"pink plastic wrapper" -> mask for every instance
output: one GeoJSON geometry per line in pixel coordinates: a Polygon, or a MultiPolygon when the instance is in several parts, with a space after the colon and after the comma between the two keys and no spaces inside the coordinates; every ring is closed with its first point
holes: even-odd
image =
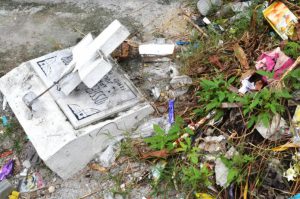
{"type": "Polygon", "coordinates": [[[4,180],[5,179],[12,174],[13,170],[14,162],[15,161],[11,160],[3,166],[0,173],[0,181],[4,180]]]}
{"type": "Polygon", "coordinates": [[[282,52],[279,47],[269,52],[264,52],[258,59],[256,63],[256,69],[259,70],[263,70],[271,72],[275,71],[274,72],[274,79],[279,79],[280,77],[284,72],[286,70],[295,62],[289,57],[282,52]]]}

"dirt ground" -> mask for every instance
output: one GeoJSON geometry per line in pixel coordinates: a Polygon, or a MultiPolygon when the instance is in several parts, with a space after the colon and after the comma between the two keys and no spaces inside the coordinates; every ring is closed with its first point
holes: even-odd
{"type": "MultiPolygon", "coordinates": [[[[185,25],[177,22],[172,22],[178,27],[172,26],[171,22],[176,15],[181,2],[174,0],[126,0],[122,1],[114,0],[7,0],[0,0],[0,77],[20,64],[33,58],[38,57],[50,52],[72,46],[85,34],[92,32],[95,36],[99,33],[110,23],[115,19],[120,20],[123,24],[127,26],[131,33],[136,33],[142,40],[147,41],[151,40],[155,34],[164,34],[164,36],[170,38],[175,36],[181,32],[185,31],[185,25]]],[[[92,171],[87,168],[80,173],[69,180],[63,181],[49,170],[45,167],[38,167],[37,169],[42,175],[46,184],[46,189],[38,191],[35,196],[38,198],[47,198],[56,199],[63,198],[68,199],[79,198],[90,193],[99,192],[85,198],[104,198],[104,194],[120,185],[106,174],[102,174],[96,171],[92,171]],[[55,186],[56,188],[53,194],[47,193],[47,186],[55,186]]],[[[145,184],[144,186],[134,188],[130,191],[129,198],[141,198],[148,195],[150,191],[150,185],[145,184]]],[[[134,163],[128,163],[122,166],[116,166],[112,173],[115,177],[123,167],[137,167],[135,176],[139,176],[141,172],[145,170],[145,165],[134,165],[134,163]]],[[[125,71],[130,74],[131,71],[125,71]]]]}

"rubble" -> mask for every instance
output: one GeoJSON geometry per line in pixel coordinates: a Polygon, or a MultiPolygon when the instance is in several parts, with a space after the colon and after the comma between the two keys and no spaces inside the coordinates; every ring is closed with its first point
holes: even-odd
{"type": "Polygon", "coordinates": [[[227,178],[229,170],[228,169],[219,157],[215,162],[215,166],[216,184],[220,186],[225,188],[226,186],[227,188],[227,178]]]}
{"type": "Polygon", "coordinates": [[[101,155],[100,154],[99,160],[101,165],[105,167],[110,167],[116,159],[120,150],[118,145],[109,145],[101,155]]]}
{"type": "Polygon", "coordinates": [[[225,149],[226,138],[222,135],[219,136],[208,136],[203,139],[204,141],[204,142],[199,144],[199,148],[204,150],[210,153],[218,152],[226,150],[225,149]]]}
{"type": "Polygon", "coordinates": [[[3,180],[1,181],[0,182],[0,198],[8,198],[8,197],[13,190],[14,189],[11,183],[7,180],[3,180]]]}
{"type": "MultiPolygon", "coordinates": [[[[284,45],[294,46],[288,41],[279,45],[280,40],[265,23],[266,19],[272,24],[271,16],[264,1],[235,1],[223,5],[223,1],[209,0],[199,0],[195,11],[188,5],[181,5],[177,11],[171,10],[169,15],[187,25],[186,20],[190,24],[177,34],[171,19],[165,22],[158,16],[149,24],[143,22],[144,30],[135,30],[128,40],[129,31],[116,20],[94,40],[90,32],[102,32],[97,29],[79,30],[81,26],[76,27],[84,38],[74,47],[63,49],[66,45],[60,46],[60,50],[26,62],[0,78],[0,90],[4,95],[1,115],[0,138],[6,140],[0,147],[0,167],[11,160],[15,162],[15,171],[6,176],[15,185],[20,184],[21,197],[58,198],[87,197],[104,198],[131,198],[131,191],[135,198],[149,198],[149,192],[155,192],[154,197],[160,197],[161,191],[169,198],[185,197],[208,198],[222,197],[289,198],[296,192],[300,161],[298,152],[294,153],[300,146],[297,97],[299,77],[297,47],[285,49],[284,45]],[[11,107],[26,134],[20,134],[15,130],[14,116],[10,111],[11,107]],[[32,149],[24,150],[32,143],[32,149]],[[155,30],[149,31],[153,23],[155,30]],[[167,183],[169,191],[165,189],[167,183]]],[[[297,39],[298,24],[292,24],[293,31],[278,34],[292,40],[297,39]]],[[[298,13],[299,3],[284,1],[289,10],[288,14],[293,18],[292,13],[298,13]]],[[[131,15],[142,17],[149,5],[143,6],[137,10],[130,10],[131,15]]],[[[130,2],[124,7],[132,6],[130,2]]]]}
{"type": "Polygon", "coordinates": [[[269,127],[265,127],[263,123],[261,121],[256,127],[256,128],[261,135],[266,139],[268,139],[274,141],[278,140],[285,136],[288,136],[289,134],[289,128],[286,123],[284,119],[279,115],[274,115],[269,127]]]}

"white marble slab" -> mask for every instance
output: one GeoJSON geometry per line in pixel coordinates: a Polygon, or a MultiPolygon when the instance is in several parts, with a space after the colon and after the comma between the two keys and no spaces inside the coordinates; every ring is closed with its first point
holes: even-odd
{"type": "MultiPolygon", "coordinates": [[[[121,71],[118,66],[110,61],[115,67],[97,83],[93,88],[89,88],[81,82],[74,91],[70,95],[65,95],[61,90],[61,86],[59,85],[51,89],[50,92],[56,102],[65,114],[76,130],[92,123],[108,117],[116,113],[129,108],[138,103],[142,98],[140,94],[133,84],[129,80],[121,71]]],[[[59,76],[65,68],[67,64],[71,61],[72,57],[71,49],[66,49],[61,51],[57,51],[33,60],[29,62],[44,84],[49,87],[57,80],[59,76]]],[[[74,73],[71,73],[72,78],[77,78],[74,73]]],[[[68,78],[64,81],[69,81],[68,78]]]]}

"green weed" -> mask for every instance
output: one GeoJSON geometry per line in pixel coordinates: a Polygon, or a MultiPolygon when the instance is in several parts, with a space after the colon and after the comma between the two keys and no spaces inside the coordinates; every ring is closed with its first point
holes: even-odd
{"type": "Polygon", "coordinates": [[[288,42],[284,48],[284,50],[283,50],[285,54],[294,59],[297,59],[300,53],[300,44],[297,42],[288,42]]]}

